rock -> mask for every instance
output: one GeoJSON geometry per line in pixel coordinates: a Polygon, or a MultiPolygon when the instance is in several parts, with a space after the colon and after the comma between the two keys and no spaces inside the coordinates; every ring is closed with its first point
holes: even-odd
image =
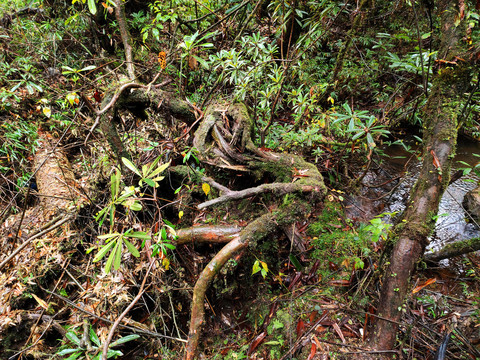
{"type": "Polygon", "coordinates": [[[474,220],[478,222],[480,219],[480,186],[478,186],[478,187],[468,192],[465,196],[462,204],[465,210],[471,215],[474,220]]]}

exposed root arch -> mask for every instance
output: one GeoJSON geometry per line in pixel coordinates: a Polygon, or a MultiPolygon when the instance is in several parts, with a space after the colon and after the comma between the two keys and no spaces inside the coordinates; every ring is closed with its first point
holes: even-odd
{"type": "Polygon", "coordinates": [[[314,165],[295,155],[263,152],[254,145],[252,138],[254,125],[244,104],[238,103],[233,105],[223,104],[215,104],[208,107],[194,137],[194,146],[199,152],[200,161],[216,168],[249,173],[258,181],[265,178],[274,179],[274,182],[236,191],[231,190],[210,178],[202,178],[220,192],[221,196],[198,205],[199,210],[226,202],[270,193],[274,195],[270,211],[251,222],[238,233],[234,229],[218,231],[224,242],[233,237],[213,258],[202,272],[194,287],[189,334],[185,359],[190,360],[195,359],[204,321],[204,309],[205,293],[213,280],[225,263],[241,250],[262,240],[278,228],[283,228],[307,216],[313,204],[323,199],[326,191],[322,176],[314,165]],[[282,197],[287,194],[295,194],[287,201],[282,197]]]}

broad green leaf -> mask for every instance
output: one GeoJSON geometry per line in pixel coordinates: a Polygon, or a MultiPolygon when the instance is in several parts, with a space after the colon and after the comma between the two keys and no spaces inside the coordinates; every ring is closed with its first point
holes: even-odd
{"type": "Polygon", "coordinates": [[[256,260],[252,268],[252,275],[260,271],[260,265],[258,260],[256,260]]]}
{"type": "Polygon", "coordinates": [[[97,11],[96,7],[95,0],[88,0],[88,6],[89,10],[93,16],[94,15],[95,15],[97,11]]]}
{"type": "Polygon", "coordinates": [[[174,250],[176,249],[176,246],[172,244],[166,243],[165,242],[164,246],[169,249],[174,250]]]}
{"type": "Polygon", "coordinates": [[[193,59],[194,57],[204,68],[208,70],[209,69],[209,65],[207,61],[203,59],[202,58],[195,55],[193,55],[193,59]]]}
{"type": "Polygon", "coordinates": [[[140,256],[138,249],[130,242],[126,239],[124,238],[123,240],[128,250],[133,256],[138,257],[140,256]]]}
{"type": "Polygon", "coordinates": [[[142,210],[142,206],[140,202],[136,200],[134,200],[128,207],[133,211],[138,211],[142,210]]]}
{"type": "Polygon", "coordinates": [[[94,259],[93,262],[97,262],[103,258],[106,254],[112,247],[117,242],[113,241],[103,246],[103,247],[97,254],[94,259]]]}
{"type": "Polygon", "coordinates": [[[141,336],[134,334],[133,334],[121,338],[110,344],[110,347],[112,347],[128,342],[139,338],[141,336]]]}
{"type": "Polygon", "coordinates": [[[147,164],[146,164],[142,166],[142,178],[145,178],[148,174],[148,170],[149,168],[147,164]]]}
{"type": "Polygon", "coordinates": [[[145,178],[143,179],[147,185],[153,188],[155,188],[159,185],[156,182],[148,178],[145,178]]]}
{"type": "Polygon", "coordinates": [[[73,354],[69,357],[66,359],[64,360],[75,360],[80,357],[83,353],[83,351],[79,351],[73,354]]]}
{"type": "Polygon", "coordinates": [[[65,337],[76,345],[79,346],[81,345],[81,341],[74,332],[70,331],[68,331],[65,335],[65,337]]]}
{"type": "Polygon", "coordinates": [[[168,162],[161,165],[150,174],[148,175],[150,176],[147,177],[152,178],[158,174],[159,174],[166,170],[169,166],[171,162],[171,161],[168,162]]]}
{"type": "Polygon", "coordinates": [[[148,174],[152,174],[151,173],[153,170],[157,165],[161,158],[161,156],[158,156],[150,165],[148,170],[148,174]]]}
{"type": "Polygon", "coordinates": [[[109,349],[107,353],[107,359],[110,358],[114,357],[123,356],[123,353],[121,351],[117,350],[109,349]]]}
{"type": "Polygon", "coordinates": [[[156,182],[158,182],[164,179],[166,177],[164,176],[160,176],[150,179],[156,182]]]}
{"type": "Polygon", "coordinates": [[[96,69],[96,66],[95,65],[92,65],[88,66],[84,68],[83,68],[79,71],[87,71],[91,70],[96,69]]]}
{"type": "Polygon", "coordinates": [[[139,176],[142,177],[141,173],[140,172],[132,162],[126,158],[122,157],[122,161],[126,167],[130,169],[133,172],[139,176]]]}

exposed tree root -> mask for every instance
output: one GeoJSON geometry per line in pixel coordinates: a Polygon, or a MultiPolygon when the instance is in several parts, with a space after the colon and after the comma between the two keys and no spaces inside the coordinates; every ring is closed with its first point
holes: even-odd
{"type": "MultiPolygon", "coordinates": [[[[232,236],[233,238],[210,262],[202,272],[195,286],[193,296],[190,327],[185,359],[191,360],[196,358],[198,345],[204,320],[204,300],[206,290],[224,264],[238,252],[246,247],[254,245],[278,228],[286,228],[291,224],[307,216],[313,204],[322,199],[326,191],[322,177],[317,168],[300,157],[288,154],[266,153],[256,148],[251,139],[253,124],[244,104],[216,104],[208,107],[194,137],[194,146],[198,149],[201,161],[217,168],[250,173],[257,180],[269,178],[276,182],[236,191],[231,190],[210,178],[201,178],[220,191],[221,196],[198,205],[199,210],[222,202],[238,200],[267,193],[272,193],[277,204],[272,206],[271,210],[250,223],[238,233],[227,233],[227,229],[220,232],[221,237],[232,236]],[[291,196],[291,202],[287,197],[281,200],[284,195],[291,196]]],[[[186,238],[194,238],[191,234],[186,238]]],[[[202,235],[203,240],[207,236],[202,235]]]]}
{"type": "Polygon", "coordinates": [[[177,230],[177,236],[176,241],[177,245],[189,243],[227,243],[231,241],[237,237],[242,229],[242,228],[235,226],[203,226],[199,227],[194,227],[183,229],[177,230]]]}

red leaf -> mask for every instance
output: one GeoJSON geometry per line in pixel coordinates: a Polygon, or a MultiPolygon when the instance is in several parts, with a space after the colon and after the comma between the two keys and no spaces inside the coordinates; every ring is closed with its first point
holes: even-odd
{"type": "Polygon", "coordinates": [[[301,319],[300,319],[297,324],[296,329],[297,338],[301,336],[304,333],[305,329],[305,322],[301,319]]]}
{"type": "Polygon", "coordinates": [[[95,92],[93,96],[97,103],[99,103],[102,101],[102,97],[100,93],[100,92],[97,91],[99,90],[95,90],[95,92]]]}
{"type": "Polygon", "coordinates": [[[262,343],[265,338],[267,334],[267,332],[265,331],[261,333],[251,342],[251,343],[247,352],[247,356],[248,356],[262,343]]]}

